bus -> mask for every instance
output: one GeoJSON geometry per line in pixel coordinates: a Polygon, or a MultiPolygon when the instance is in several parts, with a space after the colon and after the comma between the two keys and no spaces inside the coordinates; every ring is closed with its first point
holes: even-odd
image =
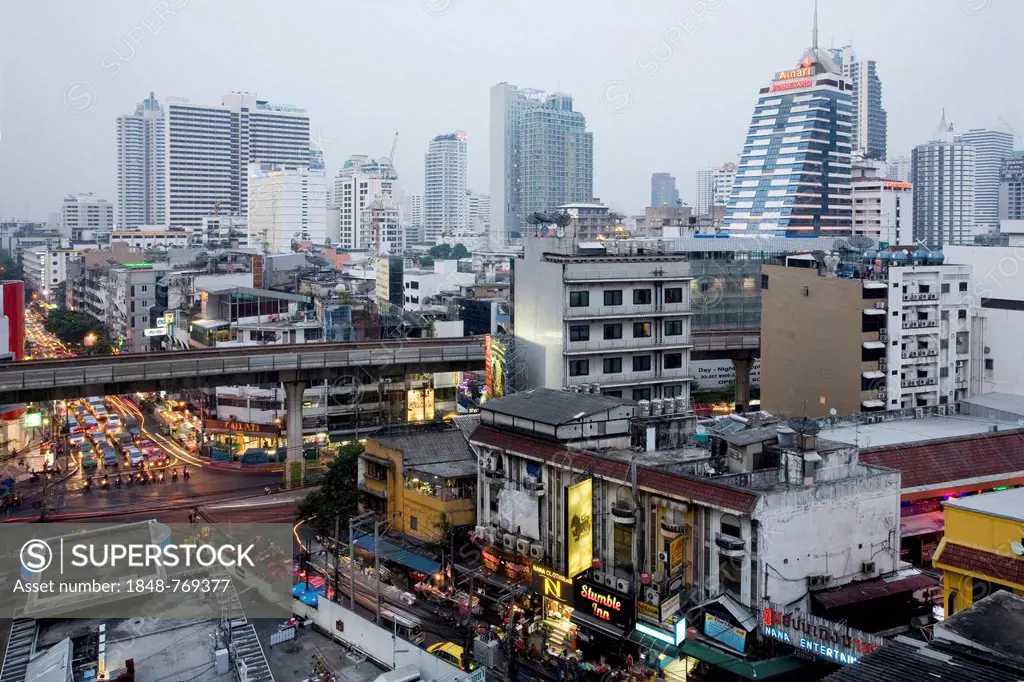
{"type": "MultiPolygon", "coordinates": [[[[384,627],[392,630],[395,634],[412,643],[418,645],[423,643],[425,639],[422,629],[422,623],[419,618],[412,614],[401,610],[383,602],[380,607],[381,619],[384,627]]],[[[356,592],[356,602],[361,606],[372,613],[376,613],[375,597],[363,592],[357,587],[356,592]]],[[[348,583],[342,580],[341,591],[347,594],[348,583]]]]}

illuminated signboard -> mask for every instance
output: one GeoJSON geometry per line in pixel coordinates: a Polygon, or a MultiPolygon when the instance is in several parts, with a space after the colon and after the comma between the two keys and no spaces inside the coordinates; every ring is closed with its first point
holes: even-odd
{"type": "Polygon", "coordinates": [[[681,599],[679,593],[675,593],[670,597],[663,599],[660,605],[660,620],[664,622],[667,621],[679,611],[681,599]]]}
{"type": "Polygon", "coordinates": [[[635,629],[639,632],[671,645],[680,646],[686,639],[687,622],[685,618],[681,618],[674,623],[673,633],[669,633],[658,629],[653,628],[642,623],[637,623],[635,629]]]}
{"type": "Polygon", "coordinates": [[[534,592],[563,603],[569,603],[572,595],[572,582],[566,577],[546,567],[533,563],[531,585],[534,592]]]}
{"type": "Polygon", "coordinates": [[[593,526],[592,522],[593,502],[593,480],[589,478],[566,488],[565,518],[568,578],[571,579],[592,567],[593,557],[593,526]]]}
{"type": "Polygon", "coordinates": [[[859,631],[812,615],[792,615],[783,613],[780,607],[769,602],[761,611],[761,632],[763,636],[790,644],[794,647],[835,663],[848,664],[856,663],[859,657],[872,653],[882,645],[883,640],[877,636],[859,631]]]}
{"type": "Polygon", "coordinates": [[[378,304],[386,304],[390,302],[390,263],[388,257],[380,257],[376,260],[375,267],[376,283],[375,291],[378,304]]]}
{"type": "Polygon", "coordinates": [[[492,399],[504,396],[505,356],[505,346],[501,340],[490,335],[485,335],[485,381],[486,399],[492,399]]]}
{"type": "Polygon", "coordinates": [[[913,187],[912,183],[907,182],[895,181],[887,181],[884,185],[884,189],[905,190],[911,190],[913,187]]]}
{"type": "Polygon", "coordinates": [[[636,605],[637,617],[640,620],[655,624],[660,624],[660,612],[658,607],[646,602],[642,602],[638,601],[636,605]]]}
{"type": "Polygon", "coordinates": [[[669,547],[669,574],[675,576],[683,564],[683,537],[677,537],[670,542],[669,547]]]}
{"type": "Polygon", "coordinates": [[[576,583],[574,607],[583,613],[598,620],[623,629],[629,626],[633,609],[627,608],[625,596],[601,586],[592,584],[584,580],[580,580],[576,583]]]}
{"type": "Polygon", "coordinates": [[[789,81],[772,84],[769,91],[774,92],[783,91],[808,87],[812,85],[812,80],[807,80],[789,81]]]}
{"type": "Polygon", "coordinates": [[[34,411],[32,412],[26,412],[24,416],[24,426],[28,428],[42,427],[42,413],[38,411],[34,411]]]}
{"type": "Polygon", "coordinates": [[[705,613],[704,634],[709,637],[740,653],[744,653],[745,648],[746,632],[744,629],[735,627],[730,623],[709,613],[705,613]]]}
{"type": "Polygon", "coordinates": [[[808,78],[813,76],[813,67],[808,66],[802,68],[782,71],[777,74],[776,80],[790,80],[800,78],[808,78]]]}

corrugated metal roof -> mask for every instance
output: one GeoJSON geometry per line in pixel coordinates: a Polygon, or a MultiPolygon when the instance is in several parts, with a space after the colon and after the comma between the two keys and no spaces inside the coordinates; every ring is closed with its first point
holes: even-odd
{"type": "Polygon", "coordinates": [[[535,389],[506,396],[484,403],[483,410],[553,425],[564,424],[578,419],[622,406],[636,404],[628,400],[600,395],[575,393],[550,389],[535,389]]]}
{"type": "Polygon", "coordinates": [[[403,467],[415,467],[419,465],[435,464],[473,459],[473,453],[461,430],[450,429],[442,431],[419,431],[393,435],[376,437],[372,439],[385,447],[400,451],[403,456],[403,467]]]}
{"type": "Polygon", "coordinates": [[[844,586],[825,591],[813,593],[813,598],[820,603],[827,609],[840,607],[856,603],[870,601],[890,596],[912,592],[919,589],[936,586],[939,582],[930,576],[916,571],[903,575],[883,577],[848,584],[844,586]]]}
{"type": "Polygon", "coordinates": [[[969,658],[950,654],[921,642],[901,638],[886,643],[875,652],[858,660],[855,664],[844,667],[837,672],[824,678],[823,682],[918,682],[925,680],[936,682],[1020,682],[1021,675],[990,667],[969,658]]]}

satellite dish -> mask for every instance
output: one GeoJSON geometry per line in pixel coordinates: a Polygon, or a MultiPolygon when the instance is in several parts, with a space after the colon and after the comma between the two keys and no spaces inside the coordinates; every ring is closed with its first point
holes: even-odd
{"type": "Polygon", "coordinates": [[[861,235],[850,236],[846,241],[855,249],[860,250],[865,250],[874,247],[874,241],[869,237],[861,235]]]}
{"type": "Polygon", "coordinates": [[[1021,542],[1017,542],[1013,541],[1015,542],[1011,542],[1011,550],[1015,555],[1020,556],[1024,556],[1024,546],[1021,542]]]}

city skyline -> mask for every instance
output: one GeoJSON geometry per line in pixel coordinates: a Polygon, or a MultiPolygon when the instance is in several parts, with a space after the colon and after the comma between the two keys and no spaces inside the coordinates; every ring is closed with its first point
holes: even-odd
{"type": "MultiPolygon", "coordinates": [[[[359,107],[336,98],[318,83],[315,66],[337,58],[314,46],[300,58],[217,51],[200,59],[177,47],[205,39],[227,9],[187,4],[145,25],[152,27],[136,45],[128,39],[145,18],[101,7],[92,14],[95,31],[75,32],[72,23],[51,20],[65,14],[29,7],[10,8],[8,25],[25,26],[6,41],[12,52],[39,56],[8,75],[0,124],[6,160],[0,175],[9,191],[0,198],[0,216],[44,219],[67,193],[89,192],[116,202],[113,119],[130,111],[152,90],[162,102],[177,94],[198,102],[216,102],[225,91],[245,90],[310,111],[312,144],[324,152],[330,177],[353,152],[386,156],[394,129],[402,133],[396,164],[409,192],[422,192],[415,144],[438,130],[461,129],[478,141],[489,138],[487,89],[502,80],[571,94],[595,136],[594,193],[609,205],[630,215],[646,205],[650,173],[662,169],[679,178],[682,197],[693,197],[696,171],[734,157],[742,142],[755,89],[763,82],[765,67],[783,69],[810,43],[810,1],[796,0],[769,8],[749,3],[708,3],[700,16],[664,1],[620,25],[621,43],[585,59],[557,43],[544,57],[498,57],[503,48],[522,43],[519,36],[528,23],[541,40],[546,29],[536,27],[529,7],[504,8],[498,17],[464,3],[410,7],[391,16],[397,36],[413,38],[426,27],[428,44],[450,37],[471,35],[469,28],[484,20],[503,27],[486,38],[471,37],[464,47],[485,47],[482,63],[443,85],[429,78],[401,77],[391,83],[408,98],[426,97],[429,104],[382,117],[377,107],[359,107]],[[688,58],[715,53],[722,41],[768,20],[769,15],[792,18],[780,31],[750,35],[744,56],[721,62],[715,72],[731,75],[726,81],[686,72],[688,58]],[[673,105],[672,95],[703,104],[667,119],[664,107],[673,105]],[[42,42],[27,43],[33,25],[45,25],[42,42]]],[[[960,51],[979,61],[1009,60],[1020,47],[997,37],[1024,9],[1013,5],[971,5],[912,2],[885,8],[885,26],[877,26],[880,5],[849,6],[825,0],[820,7],[822,45],[853,45],[859,54],[876,62],[885,86],[884,106],[889,115],[887,155],[899,158],[924,141],[916,121],[945,105],[960,129],[1000,127],[1000,117],[1015,125],[1016,94],[986,86],[984,78],[967,77],[960,51]],[[961,49],[949,52],[928,46],[954,35],[961,49]],[[911,30],[922,21],[931,27],[927,38],[911,30]],[[931,65],[926,73],[908,67],[911,59],[931,65]]],[[[479,192],[489,187],[489,156],[479,146],[468,162],[468,186],[479,192]]],[[[258,5],[244,26],[272,25],[286,38],[301,27],[258,5]]],[[[375,88],[371,73],[347,76],[342,91],[375,88]]],[[[380,8],[359,7],[357,16],[368,22],[383,20],[380,8]]],[[[599,3],[590,9],[595,18],[614,18],[611,3],[599,3]]],[[[573,4],[548,9],[554,18],[574,16],[573,4]]],[[[401,54],[380,58],[393,68],[412,63],[401,54]]],[[[462,50],[439,50],[434,64],[446,63],[462,50]]],[[[359,53],[358,38],[349,49],[359,53]]],[[[325,5],[321,14],[337,11],[325,5]]]]}

